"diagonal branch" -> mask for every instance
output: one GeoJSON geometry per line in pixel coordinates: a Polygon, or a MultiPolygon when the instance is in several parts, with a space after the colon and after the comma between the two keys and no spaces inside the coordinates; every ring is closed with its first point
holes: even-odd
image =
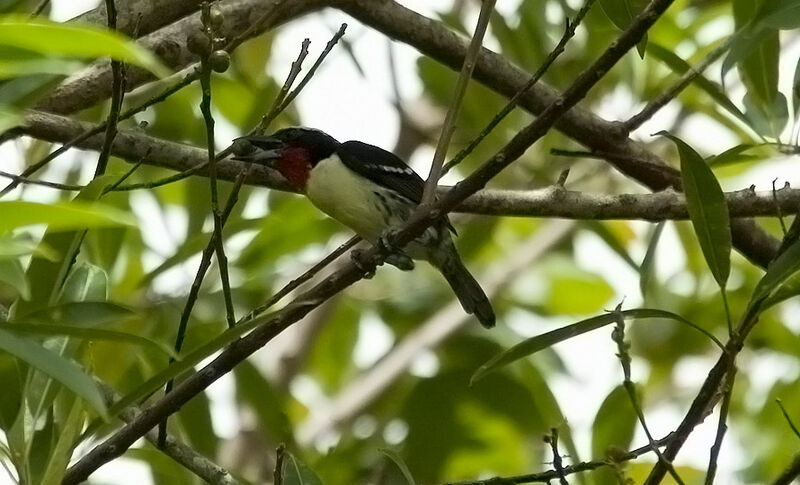
{"type": "Polygon", "coordinates": [[[475,66],[496,0],[483,0],[478,20],[464,60],[444,122],[438,140],[428,177],[425,184],[421,201],[421,205],[426,206],[430,204],[435,200],[436,190],[442,171],[445,158],[454,132],[465,94],[475,66]]]}
{"type": "MultiPolygon", "coordinates": [[[[435,348],[470,322],[469,316],[464,313],[459,303],[453,300],[412,331],[376,364],[345,387],[327,405],[314,409],[309,418],[298,427],[297,434],[299,442],[311,442],[331,429],[348,423],[379,397],[411,366],[414,360],[423,350],[435,348]]],[[[490,268],[480,280],[487,295],[491,299],[497,295],[523,271],[528,268],[573,231],[575,225],[572,221],[550,221],[531,238],[512,250],[509,257],[490,268]]]]}

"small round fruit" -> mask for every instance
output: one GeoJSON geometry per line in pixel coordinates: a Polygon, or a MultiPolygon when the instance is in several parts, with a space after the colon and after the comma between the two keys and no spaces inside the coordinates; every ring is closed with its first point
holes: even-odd
{"type": "Polygon", "coordinates": [[[219,73],[225,72],[229,68],[230,64],[230,57],[229,53],[223,50],[217,50],[210,54],[209,61],[212,70],[219,73]]]}
{"type": "Polygon", "coordinates": [[[202,57],[208,56],[211,51],[211,40],[203,31],[194,31],[187,36],[187,49],[191,52],[202,57]]]}

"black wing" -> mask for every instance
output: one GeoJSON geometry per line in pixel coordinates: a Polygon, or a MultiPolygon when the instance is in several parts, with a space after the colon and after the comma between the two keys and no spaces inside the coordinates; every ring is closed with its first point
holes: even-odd
{"type": "Polygon", "coordinates": [[[338,147],[337,152],[345,166],[368,179],[380,185],[396,192],[417,204],[421,202],[424,186],[424,180],[398,157],[392,153],[375,146],[357,141],[347,141],[338,147]]]}

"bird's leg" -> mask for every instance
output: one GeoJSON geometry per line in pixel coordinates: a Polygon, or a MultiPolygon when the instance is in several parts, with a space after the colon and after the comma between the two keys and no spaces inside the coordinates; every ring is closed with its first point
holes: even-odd
{"type": "Polygon", "coordinates": [[[393,229],[388,229],[378,238],[377,245],[382,251],[389,253],[385,260],[385,261],[401,270],[406,271],[413,270],[415,266],[413,260],[404,252],[389,241],[394,238],[395,232],[393,229]]]}
{"type": "Polygon", "coordinates": [[[371,279],[375,274],[375,268],[368,269],[364,261],[364,250],[358,249],[353,249],[350,253],[351,260],[358,270],[361,271],[365,279],[371,279]]]}

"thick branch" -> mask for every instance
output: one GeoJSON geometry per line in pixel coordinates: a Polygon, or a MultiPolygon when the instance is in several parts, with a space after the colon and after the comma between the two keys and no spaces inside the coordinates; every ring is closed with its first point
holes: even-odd
{"type": "MultiPolygon", "coordinates": [[[[655,221],[688,218],[683,194],[670,190],[647,194],[606,195],[582,193],[555,186],[544,189],[525,191],[487,189],[476,193],[458,207],[455,211],[497,216],[540,217],[556,217],[570,219],[637,219],[655,221]]],[[[184,171],[207,162],[204,150],[188,145],[158,139],[137,131],[120,130],[112,143],[112,154],[122,158],[179,171],[184,171]]],[[[726,193],[732,217],[770,216],[796,213],[800,203],[800,190],[785,187],[776,191],[774,198],[772,191],[757,192],[749,189],[726,193]]],[[[53,142],[64,142],[91,128],[91,124],[75,121],[70,118],[33,111],[26,119],[25,134],[53,142]]],[[[253,165],[245,183],[286,191],[292,190],[280,175],[264,167],[253,165]]],[[[217,164],[217,173],[220,179],[233,181],[247,164],[227,160],[217,164]]],[[[98,135],[81,142],[78,147],[98,150],[102,147],[103,135],[98,135]]],[[[440,196],[447,192],[448,188],[440,187],[440,196]]],[[[199,176],[209,174],[205,169],[198,172],[199,176]]]]}
{"type": "MultiPolygon", "coordinates": [[[[227,38],[234,37],[248,28],[257,18],[263,18],[271,9],[276,11],[277,15],[272,22],[267,22],[259,32],[253,31],[254,36],[292,19],[321,8],[327,3],[322,0],[272,0],[268,2],[261,0],[240,0],[228,2],[221,2],[218,6],[225,18],[221,33],[227,38]]],[[[109,61],[100,61],[68,79],[37,104],[37,108],[54,113],[70,113],[87,108],[110,96],[111,76],[109,61]]],[[[198,57],[187,50],[186,39],[188,34],[201,28],[199,14],[194,14],[183,18],[142,38],[139,43],[157,54],[166,65],[177,70],[199,61],[198,57]]],[[[131,68],[128,73],[127,78],[128,89],[132,89],[142,84],[153,80],[152,74],[143,70],[131,68]]],[[[197,4],[196,0],[190,2],[197,4]]]]}
{"type": "MultiPolygon", "coordinates": [[[[128,35],[145,35],[173,22],[198,10],[202,0],[122,0],[117,3],[117,30],[128,35]]],[[[101,2],[99,6],[72,19],[73,22],[100,24],[105,25],[107,17],[105,4],[101,2]]]]}

